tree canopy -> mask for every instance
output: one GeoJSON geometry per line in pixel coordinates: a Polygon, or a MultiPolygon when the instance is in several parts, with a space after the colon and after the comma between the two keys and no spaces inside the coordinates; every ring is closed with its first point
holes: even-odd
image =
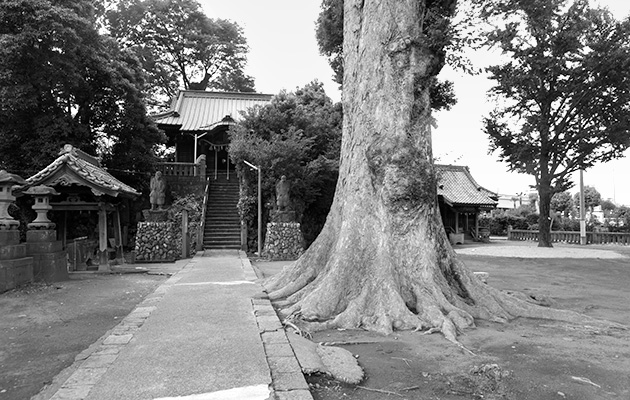
{"type": "Polygon", "coordinates": [[[125,47],[132,49],[137,53],[148,76],[148,82],[154,105],[162,104],[165,98],[173,98],[179,88],[201,90],[211,89],[249,92],[254,91],[254,79],[244,73],[248,46],[241,27],[232,21],[207,17],[196,0],[120,0],[116,7],[106,12],[106,21],[109,32],[125,47]]]}
{"type": "Polygon", "coordinates": [[[500,101],[493,112],[485,118],[485,130],[490,139],[490,150],[498,153],[500,159],[508,163],[510,170],[534,175],[540,196],[540,246],[551,246],[548,216],[551,196],[572,186],[570,178],[573,172],[622,156],[630,143],[630,20],[618,21],[605,9],[591,8],[586,0],[512,0],[490,3],[483,15],[498,25],[489,34],[489,40],[504,52],[506,62],[487,68],[491,78],[497,82],[490,92],[500,101]]]}
{"type": "Polygon", "coordinates": [[[574,209],[574,205],[573,198],[568,191],[565,191],[556,193],[552,196],[550,206],[553,211],[562,213],[566,218],[570,212],[574,209]]]}
{"type": "Polygon", "coordinates": [[[117,167],[146,169],[153,161],[152,147],[164,138],[147,116],[142,92],[144,75],[142,67],[133,53],[120,48],[114,40],[99,33],[96,26],[97,15],[91,0],[70,1],[9,0],[0,3],[0,103],[0,167],[28,177],[55,159],[63,144],[68,143],[94,154],[97,150],[105,152],[116,159],[117,167]]]}

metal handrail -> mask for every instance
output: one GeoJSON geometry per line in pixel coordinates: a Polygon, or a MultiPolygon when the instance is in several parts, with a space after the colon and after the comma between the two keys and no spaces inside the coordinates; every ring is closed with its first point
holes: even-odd
{"type": "Polygon", "coordinates": [[[206,178],[206,185],[204,191],[204,196],[202,210],[201,219],[199,227],[198,237],[197,250],[203,250],[203,244],[205,228],[206,212],[209,194],[209,190],[210,178],[206,178]]]}

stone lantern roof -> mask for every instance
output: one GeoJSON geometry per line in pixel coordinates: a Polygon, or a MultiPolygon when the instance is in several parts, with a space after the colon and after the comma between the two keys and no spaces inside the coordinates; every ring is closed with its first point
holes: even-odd
{"type": "Polygon", "coordinates": [[[24,184],[25,180],[21,177],[20,176],[15,174],[9,173],[5,170],[0,170],[0,185],[17,184],[24,184]]]}

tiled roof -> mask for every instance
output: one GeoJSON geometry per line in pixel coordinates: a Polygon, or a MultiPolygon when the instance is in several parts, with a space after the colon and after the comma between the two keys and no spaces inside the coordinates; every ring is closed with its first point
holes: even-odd
{"type": "Polygon", "coordinates": [[[42,185],[52,186],[76,184],[89,187],[96,196],[103,195],[133,197],[140,195],[140,193],[130,186],[123,183],[104,170],[96,158],[70,145],[65,145],[60,152],[60,156],[38,173],[26,179],[26,184],[19,189],[23,191],[33,186],[42,185]]]}
{"type": "Polygon", "coordinates": [[[264,105],[270,102],[272,95],[256,93],[216,92],[189,90],[182,90],[173,101],[170,110],[164,113],[158,114],[152,116],[155,122],[160,125],[167,125],[180,126],[180,131],[203,131],[210,130],[215,126],[221,124],[223,119],[228,115],[233,120],[240,120],[240,112],[256,105],[264,105]]]}
{"type": "Polygon", "coordinates": [[[435,164],[438,183],[438,195],[442,197],[447,204],[452,205],[478,206],[484,208],[494,208],[497,204],[497,194],[490,191],[478,185],[471,175],[467,166],[443,165],[435,164]]]}

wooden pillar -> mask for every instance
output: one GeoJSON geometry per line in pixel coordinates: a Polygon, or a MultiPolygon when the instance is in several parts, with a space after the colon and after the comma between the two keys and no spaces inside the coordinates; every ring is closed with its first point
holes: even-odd
{"type": "Polygon", "coordinates": [[[465,218],[465,222],[464,233],[469,233],[470,229],[469,224],[469,213],[466,213],[464,214],[465,218]]]}
{"type": "Polygon", "coordinates": [[[58,229],[58,236],[59,234],[58,240],[61,240],[62,244],[62,249],[66,249],[67,247],[67,211],[63,211],[63,215],[60,222],[58,229]]]}
{"type": "Polygon", "coordinates": [[[214,177],[215,181],[217,179],[218,169],[218,152],[216,146],[214,149],[215,153],[215,158],[214,173],[214,177]]]}
{"type": "Polygon", "coordinates": [[[99,211],[98,225],[99,237],[99,263],[98,272],[109,272],[110,270],[108,261],[107,242],[108,241],[107,234],[107,213],[105,204],[101,203],[99,211]]]}
{"type": "Polygon", "coordinates": [[[456,210],[455,212],[455,233],[458,234],[459,232],[459,214],[456,210]]]}
{"type": "MultiPolygon", "coordinates": [[[[195,132],[194,137],[194,155],[193,160],[197,161],[198,145],[198,136],[195,132]]],[[[197,172],[196,167],[194,171],[194,176],[197,176],[197,172]]]]}
{"type": "Polygon", "coordinates": [[[115,249],[116,259],[120,260],[121,264],[124,264],[124,260],[122,238],[122,234],[120,218],[120,213],[117,207],[114,212],[113,219],[114,229],[115,249]]]}
{"type": "Polygon", "coordinates": [[[478,210],[475,214],[475,235],[478,239],[479,237],[479,214],[478,210]]]}

